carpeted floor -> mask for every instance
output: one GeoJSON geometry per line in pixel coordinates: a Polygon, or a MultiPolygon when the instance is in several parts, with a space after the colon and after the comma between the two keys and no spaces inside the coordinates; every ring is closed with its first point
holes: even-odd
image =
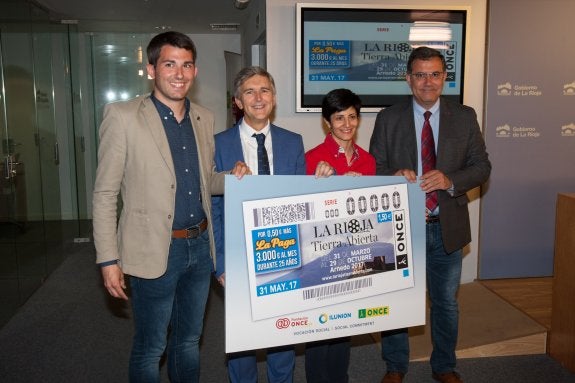
{"type": "MultiPolygon", "coordinates": [[[[127,364],[132,332],[131,313],[128,305],[108,297],[101,284],[98,268],[94,264],[94,252],[91,244],[81,244],[48,279],[38,291],[0,331],[0,382],[21,383],[58,383],[67,382],[106,383],[127,382],[127,364]]],[[[490,358],[464,359],[459,361],[459,370],[467,383],[530,382],[575,383],[575,376],[545,354],[539,355],[490,358]]],[[[224,342],[223,292],[216,287],[212,291],[206,315],[206,324],[201,348],[202,356],[202,383],[226,383],[227,379],[225,365],[224,342]]],[[[379,382],[384,372],[384,367],[380,357],[379,344],[369,335],[354,338],[349,374],[351,383],[379,382]]],[[[429,365],[425,362],[412,362],[405,383],[431,382],[429,365]]],[[[299,345],[294,382],[305,382],[302,349],[299,345]]],[[[480,326],[487,323],[485,330],[493,332],[493,327],[484,319],[477,318],[472,326],[480,326]]],[[[265,382],[265,364],[260,362],[260,383],[265,382]]],[[[496,303],[483,303],[493,314],[496,303]]],[[[425,350],[419,350],[417,340],[414,352],[424,354],[425,350]]]]}

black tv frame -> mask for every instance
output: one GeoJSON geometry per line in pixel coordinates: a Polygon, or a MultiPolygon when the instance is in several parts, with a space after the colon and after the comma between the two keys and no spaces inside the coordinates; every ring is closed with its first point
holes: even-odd
{"type": "MultiPolygon", "coordinates": [[[[464,85],[464,68],[467,46],[467,27],[469,23],[470,11],[467,7],[447,7],[435,8],[431,6],[423,5],[419,7],[399,7],[357,4],[297,3],[296,11],[296,112],[320,112],[323,96],[328,90],[342,87],[351,89],[360,96],[363,104],[362,112],[376,112],[387,106],[394,104],[403,100],[411,94],[408,86],[399,94],[386,94],[384,90],[389,81],[373,82],[383,91],[376,94],[363,92],[357,85],[357,81],[327,81],[331,87],[323,92],[310,93],[309,87],[305,80],[306,76],[310,76],[310,69],[304,60],[309,57],[310,48],[306,40],[306,27],[305,22],[336,22],[381,23],[381,24],[398,23],[405,29],[416,21],[439,22],[461,25],[461,35],[455,37],[457,48],[460,52],[455,68],[451,72],[447,70],[455,81],[446,81],[446,86],[454,85],[459,91],[455,94],[443,94],[449,98],[463,103],[464,85]]],[[[352,41],[352,38],[345,38],[345,31],[333,40],[343,40],[352,41]]],[[[393,81],[397,82],[399,78],[404,82],[405,75],[403,74],[393,81]]],[[[409,52],[402,56],[405,65],[409,52]]],[[[417,41],[408,44],[417,45],[417,41]]],[[[376,40],[383,43],[387,40],[376,40]]],[[[441,49],[445,54],[448,50],[441,49]]]]}

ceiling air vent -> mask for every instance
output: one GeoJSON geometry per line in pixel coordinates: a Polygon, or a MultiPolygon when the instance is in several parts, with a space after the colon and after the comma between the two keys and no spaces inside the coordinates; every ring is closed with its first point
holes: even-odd
{"type": "Polygon", "coordinates": [[[240,23],[213,23],[211,24],[210,25],[212,30],[215,31],[237,31],[239,27],[240,23]]]}

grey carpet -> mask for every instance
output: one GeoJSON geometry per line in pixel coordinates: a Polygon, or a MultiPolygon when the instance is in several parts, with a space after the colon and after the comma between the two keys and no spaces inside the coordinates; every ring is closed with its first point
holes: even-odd
{"type": "MultiPolygon", "coordinates": [[[[128,305],[108,297],[102,286],[98,269],[94,264],[94,251],[91,244],[79,244],[47,281],[0,331],[0,382],[21,383],[60,383],[67,382],[106,383],[127,382],[127,365],[132,333],[131,313],[128,305]]],[[[575,383],[575,376],[547,355],[465,359],[459,361],[459,370],[467,383],[530,382],[575,383]]],[[[224,339],[223,292],[214,284],[207,309],[205,329],[201,347],[201,383],[227,383],[225,364],[224,339]]],[[[373,343],[370,336],[354,337],[349,375],[351,383],[379,383],[384,370],[377,343],[373,343]]],[[[405,383],[432,382],[429,364],[424,361],[410,364],[410,371],[406,378],[405,383]]],[[[302,349],[299,345],[296,363],[295,383],[305,382],[302,349]]],[[[260,383],[266,382],[264,362],[259,362],[260,383]]],[[[164,367],[162,380],[167,381],[164,367]]]]}

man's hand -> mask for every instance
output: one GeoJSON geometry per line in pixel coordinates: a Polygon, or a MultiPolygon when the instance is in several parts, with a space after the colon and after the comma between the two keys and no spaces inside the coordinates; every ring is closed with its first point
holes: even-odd
{"type": "Polygon", "coordinates": [[[400,169],[393,175],[398,176],[404,176],[407,181],[411,183],[415,183],[417,180],[417,176],[415,172],[415,171],[408,169],[400,169]]]}
{"type": "Polygon", "coordinates": [[[237,161],[234,166],[235,167],[231,170],[231,174],[236,176],[239,180],[240,179],[245,175],[251,175],[252,173],[248,166],[243,162],[241,161],[237,161]]]}
{"type": "Polygon", "coordinates": [[[445,174],[438,170],[435,169],[428,172],[420,177],[421,181],[421,187],[423,191],[427,193],[432,192],[438,190],[445,190],[449,189],[452,185],[451,181],[445,174]]]}
{"type": "Polygon", "coordinates": [[[124,300],[128,300],[128,296],[125,294],[126,284],[125,286],[124,274],[121,269],[117,264],[101,267],[101,271],[104,283],[104,285],[110,294],[111,295],[116,298],[120,298],[124,300]]]}
{"type": "Polygon", "coordinates": [[[316,166],[315,175],[316,178],[326,178],[331,176],[335,174],[335,170],[328,162],[324,161],[320,161],[316,166]]]}
{"type": "Polygon", "coordinates": [[[222,287],[225,287],[225,273],[222,274],[218,277],[217,278],[218,282],[220,283],[222,287]]]}

